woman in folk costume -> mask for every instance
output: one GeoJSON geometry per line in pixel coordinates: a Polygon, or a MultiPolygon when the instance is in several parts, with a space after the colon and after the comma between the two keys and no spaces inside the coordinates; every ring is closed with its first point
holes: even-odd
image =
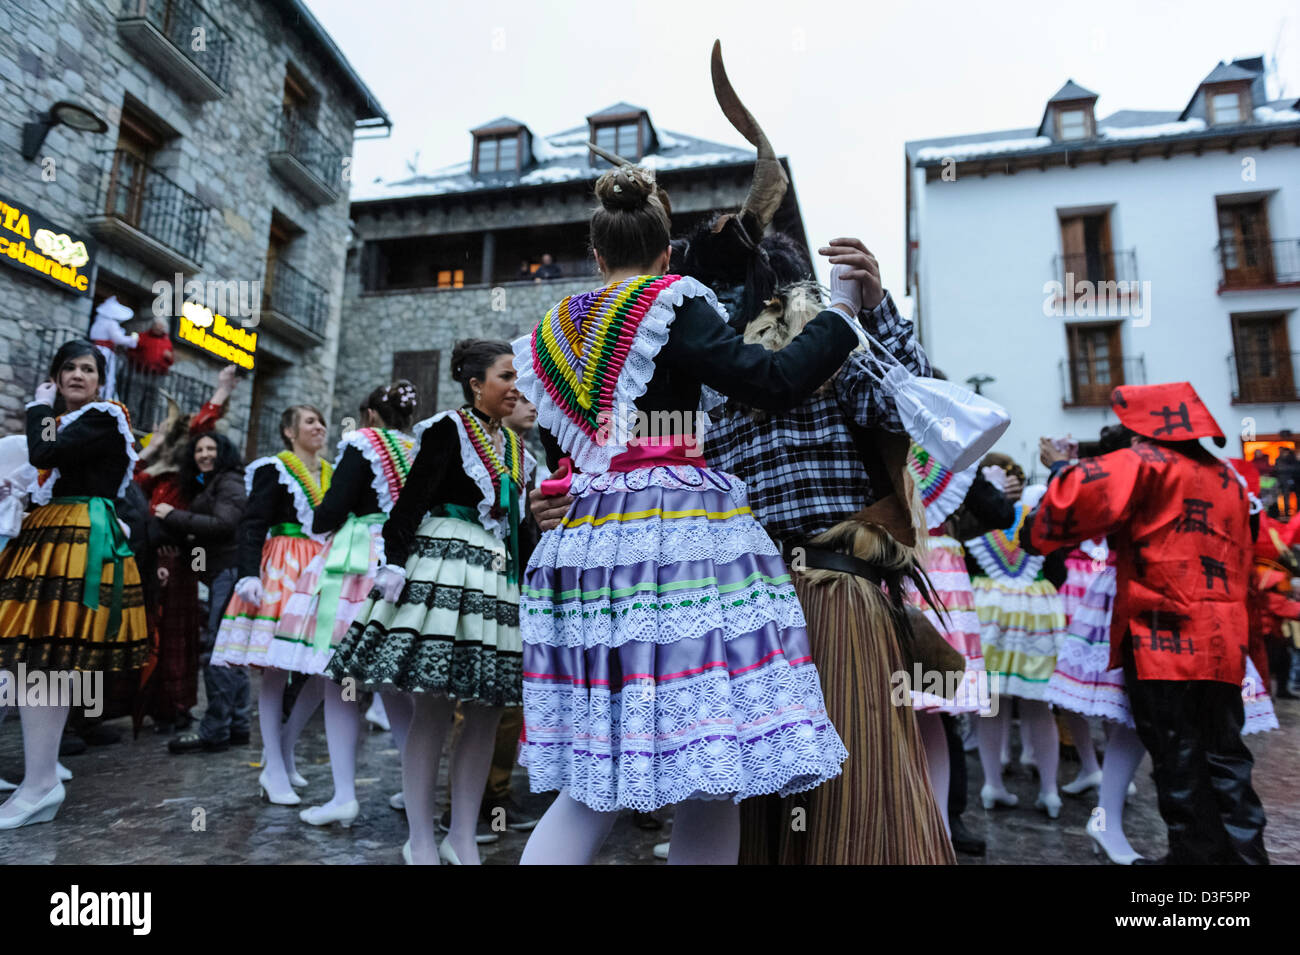
{"type": "Polygon", "coordinates": [[[976,464],[957,474],[939,464],[924,449],[913,443],[906,463],[924,507],[928,535],[925,571],[940,609],[936,610],[913,583],[907,585],[907,602],[924,613],[948,643],[966,659],[961,683],[951,697],[936,699],[913,688],[912,701],[924,746],[931,784],[946,827],[952,828],[948,812],[951,756],[942,716],[978,712],[989,707],[988,686],[983,677],[981,628],[964,548],[956,535],[959,524],[966,524],[965,536],[973,536],[972,520],[983,529],[1007,524],[1014,519],[1013,508],[1000,491],[986,481],[976,464]]]}
{"type": "MultiPolygon", "coordinates": [[[[1011,717],[1011,697],[1018,700],[1021,729],[1032,749],[1039,774],[1039,792],[1035,804],[1054,820],[1060,815],[1061,801],[1056,787],[1060,737],[1045,693],[1056,663],[1057,645],[1066,627],[1060,595],[1043,573],[1043,558],[1025,552],[1016,542],[1016,534],[1036,496],[1030,487],[1015,505],[1014,522],[1005,530],[995,530],[966,542],[966,551],[974,566],[971,574],[981,631],[981,646],[994,712],[977,720],[980,759],[985,776],[980,798],[985,808],[1017,805],[1017,797],[1007,791],[1002,778],[1002,745],[1004,729],[1011,717]]],[[[990,454],[982,464],[1000,467],[1009,474],[1023,474],[1018,465],[1004,454],[990,454]]]]}
{"type": "MultiPolygon", "coordinates": [[[[362,407],[362,427],[343,436],[330,485],[304,529],[315,536],[332,535],[327,547],[305,568],[279,620],[267,656],[267,665],[307,675],[321,674],[373,588],[375,571],[385,562],[381,526],[393,508],[410,471],[413,440],[407,433],[419,398],[412,383],[402,380],[375,389],[362,407]]],[[[361,714],[358,699],[331,681],[324,688],[325,723],[334,787],[333,797],[325,804],[302,810],[300,818],[311,825],[327,825],[335,821],[348,828],[360,812],[355,791],[355,765],[361,714]]],[[[394,715],[406,710],[396,705],[394,715]]]]}
{"type": "MultiPolygon", "coordinates": [[[[32,508],[23,521],[21,532],[0,551],[0,670],[124,672],[138,670],[149,652],[141,579],[112,503],[129,487],[136,455],[129,417],[122,405],[98,398],[106,372],[102,353],[88,340],[66,342],[54,355],[49,380],[39,385],[26,413],[29,462],[41,471],[29,490],[32,508]]],[[[71,704],[51,700],[44,706],[19,706],[24,741],[25,773],[22,783],[0,808],[0,830],[52,820],[67,794],[58,774],[57,753],[71,704]]]]}
{"type": "MultiPolygon", "coordinates": [[[[1109,667],[1124,667],[1126,709],[1152,759],[1161,813],[1169,828],[1170,863],[1266,863],[1263,809],[1250,783],[1252,757],[1240,739],[1245,719],[1242,684],[1250,678],[1246,658],[1252,497],[1243,478],[1197,442],[1203,436],[1224,444],[1222,432],[1189,383],[1181,382],[1147,386],[1121,386],[1112,392],[1112,406],[1124,430],[1120,449],[1070,465],[1067,456],[1047,439],[1040,441],[1040,458],[1051,470],[1047,494],[1020,532],[1021,540],[1041,553],[1059,549],[1105,533],[1116,553],[1117,584],[1110,631],[1109,667]]],[[[1105,835],[1115,835],[1108,812],[1105,835]]]]}
{"type": "Polygon", "coordinates": [[[280,424],[286,451],[251,462],[246,471],[247,506],[239,528],[239,579],[223,617],[211,659],[211,666],[256,666],[262,668],[257,712],[263,739],[263,770],[258,780],[262,791],[274,804],[293,805],[301,802],[291,785],[306,785],[293,767],[292,750],[297,735],[281,731],[283,699],[288,673],[271,663],[270,654],[275,628],[302,572],[321,551],[323,543],[306,532],[314,510],[330,487],[333,469],[329,462],[318,458],[328,432],[323,413],[309,405],[294,405],[282,414],[280,424]]]}
{"type": "Polygon", "coordinates": [[[89,336],[105,360],[104,378],[101,384],[100,393],[107,400],[115,400],[118,363],[117,348],[135,349],[139,340],[138,333],[127,334],[121,327],[123,322],[134,317],[134,311],[117,300],[116,296],[111,296],[96,307],[89,336]]]}
{"type": "Polygon", "coordinates": [[[502,708],[521,703],[522,659],[519,626],[520,523],[523,516],[523,491],[533,464],[516,433],[501,424],[517,402],[511,347],[503,341],[469,340],[458,342],[452,354],[452,376],[462,385],[466,406],[440,413],[416,425],[413,464],[401,494],[382,528],[386,564],[378,570],[371,599],[363,604],[325,671],[336,683],[351,677],[367,688],[412,694],[415,707],[402,756],[404,800],[411,837],[402,850],[408,864],[479,863],[475,833],[502,708]],[[462,704],[464,727],[451,758],[451,826],[446,840],[436,844],[434,794],[444,741],[457,700],[462,704]]]}
{"type": "Polygon", "coordinates": [[[625,163],[598,178],[590,238],[606,286],[558,302],[531,334],[514,343],[521,390],[535,404],[554,467],[562,448],[582,472],[571,480],[572,504],[559,527],[544,534],[526,572],[522,600],[525,737],[520,753],[534,791],[562,790],[534,831],[522,863],[591,862],[621,808],[650,811],[676,803],[671,862],[737,862],[740,801],[752,795],[803,792],[837,775],[847,754],[827,716],[801,610],[779,551],[752,516],[742,482],[707,465],[694,438],[696,414],[708,410],[710,389],[762,408],[779,409],[798,404],[834,373],[858,340],[847,323],[859,310],[846,299],[820,314],[780,353],[747,343],[729,327],[713,293],[692,278],[662,274],[670,261],[669,220],[652,175],[625,163]]]}

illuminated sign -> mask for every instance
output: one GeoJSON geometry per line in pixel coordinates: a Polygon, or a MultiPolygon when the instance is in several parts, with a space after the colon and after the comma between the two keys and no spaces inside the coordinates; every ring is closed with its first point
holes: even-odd
{"type": "Polygon", "coordinates": [[[27,274],[41,278],[78,295],[89,295],[90,272],[95,252],[93,240],[74,237],[32,210],[0,195],[0,262],[27,274]]]}
{"type": "Polygon", "coordinates": [[[183,305],[177,331],[177,338],[227,362],[233,363],[247,370],[253,370],[255,363],[258,333],[248,331],[231,322],[227,318],[196,302],[187,302],[183,305]]]}

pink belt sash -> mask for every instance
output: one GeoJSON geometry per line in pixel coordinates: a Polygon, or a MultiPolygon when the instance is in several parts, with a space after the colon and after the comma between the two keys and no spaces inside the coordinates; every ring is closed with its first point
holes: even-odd
{"type": "MultiPolygon", "coordinates": [[[[659,466],[682,466],[709,467],[701,453],[694,453],[698,447],[694,435],[674,435],[662,439],[642,441],[611,459],[608,470],[615,472],[627,472],[638,469],[659,466]]],[[[568,493],[572,476],[572,460],[566,456],[561,462],[555,476],[541,483],[542,494],[546,496],[560,496],[568,493]]]]}

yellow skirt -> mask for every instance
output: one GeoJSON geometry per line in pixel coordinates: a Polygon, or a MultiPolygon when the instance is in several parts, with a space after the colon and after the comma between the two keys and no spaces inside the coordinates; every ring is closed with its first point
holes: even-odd
{"type": "Polygon", "coordinates": [[[139,669],[148,657],[149,646],[143,590],[136,562],[128,556],[118,565],[105,562],[99,589],[99,607],[93,610],[82,605],[90,529],[89,505],[80,503],[51,503],[36,508],[25,517],[21,532],[0,551],[0,669],[11,669],[22,663],[30,670],[98,670],[113,672],[139,669]],[[118,631],[110,636],[107,631],[110,616],[115,568],[123,574],[121,617],[118,631]]]}

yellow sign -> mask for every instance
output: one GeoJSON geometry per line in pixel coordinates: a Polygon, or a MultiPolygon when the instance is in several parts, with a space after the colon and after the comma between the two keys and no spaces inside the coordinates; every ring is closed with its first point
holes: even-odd
{"type": "Polygon", "coordinates": [[[254,369],[258,334],[247,331],[230,322],[225,316],[215,313],[198,303],[188,302],[183,305],[177,332],[178,338],[210,354],[248,370],[254,369]]]}
{"type": "Polygon", "coordinates": [[[89,294],[89,276],[81,271],[92,263],[95,245],[89,240],[75,239],[64,230],[50,223],[37,213],[0,196],[0,262],[52,282],[60,287],[81,295],[89,294]]]}

